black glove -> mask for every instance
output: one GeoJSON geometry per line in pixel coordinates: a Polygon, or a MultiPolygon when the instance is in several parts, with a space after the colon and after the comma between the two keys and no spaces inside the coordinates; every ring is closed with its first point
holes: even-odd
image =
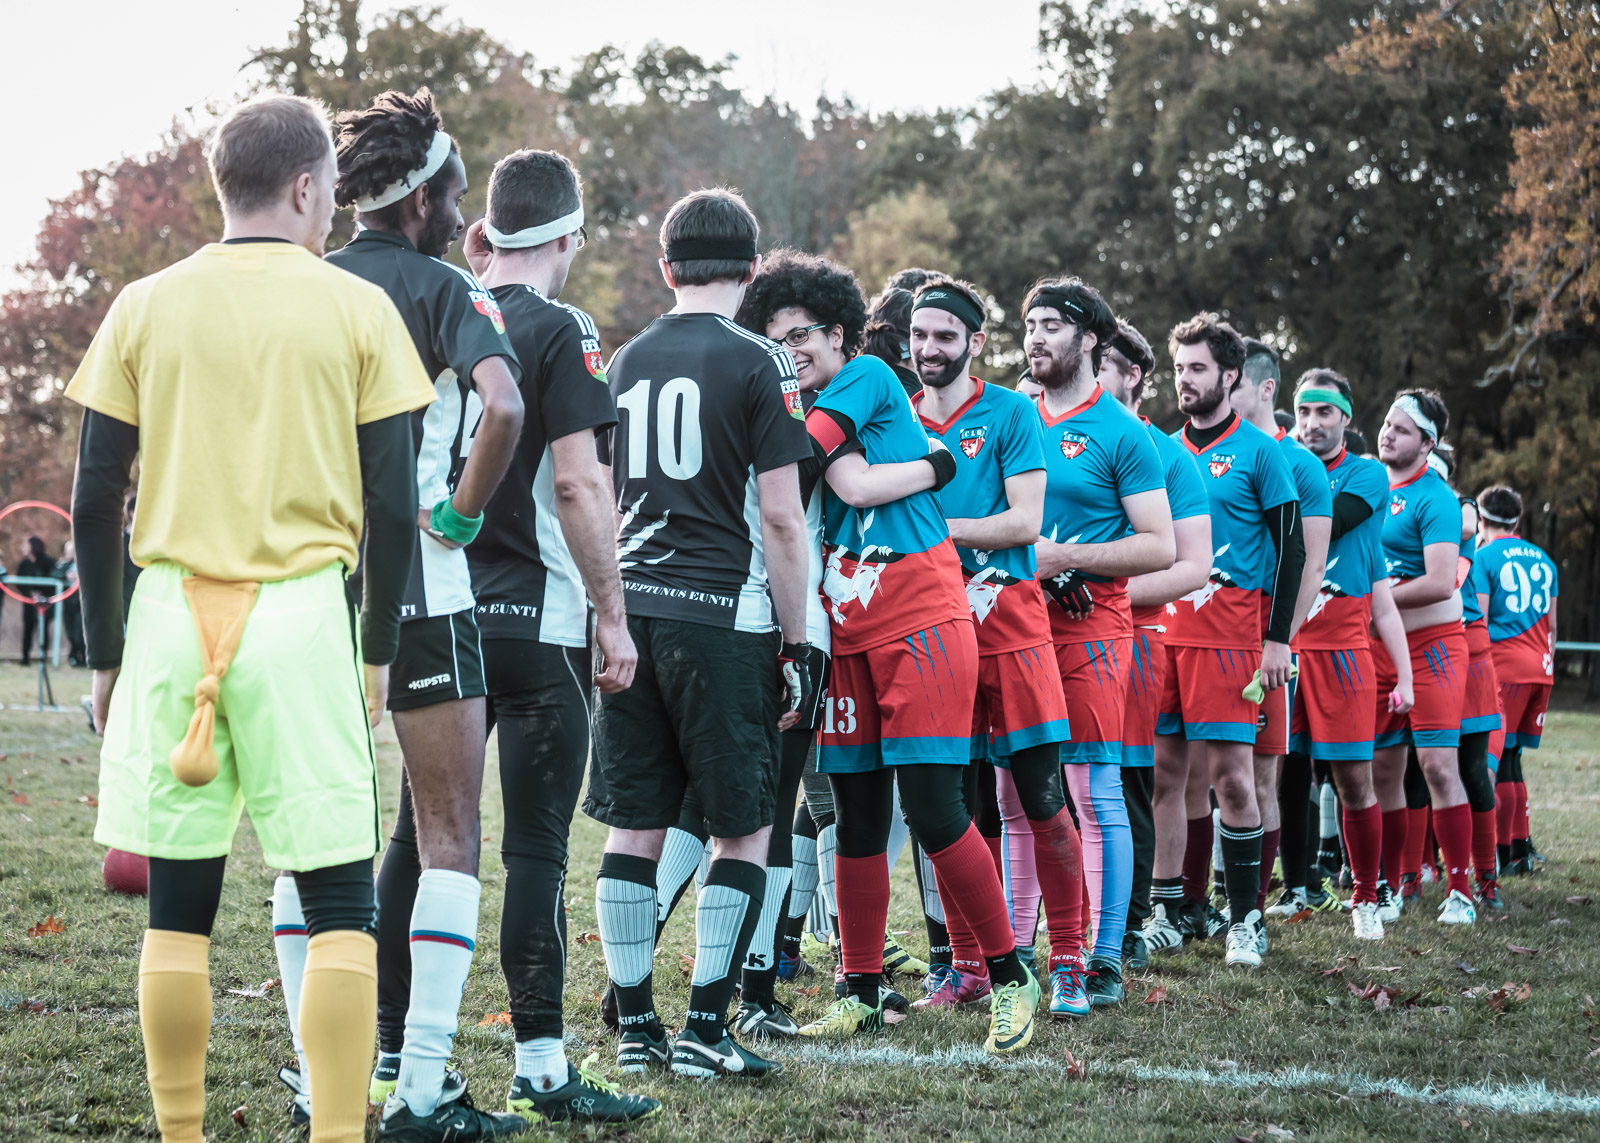
{"type": "Polygon", "coordinates": [[[1047,594],[1068,613],[1077,617],[1087,616],[1094,609],[1094,602],[1087,583],[1077,569],[1068,569],[1055,576],[1041,580],[1041,585],[1047,594]]]}
{"type": "Polygon", "coordinates": [[[814,705],[820,673],[814,661],[824,653],[808,642],[795,644],[784,642],[781,646],[779,657],[779,666],[786,712],[800,712],[803,716],[814,705]]]}
{"type": "Polygon", "coordinates": [[[933,467],[935,474],[935,483],[932,490],[938,492],[955,478],[957,471],[957,464],[953,455],[942,441],[930,437],[926,459],[933,467]]]}

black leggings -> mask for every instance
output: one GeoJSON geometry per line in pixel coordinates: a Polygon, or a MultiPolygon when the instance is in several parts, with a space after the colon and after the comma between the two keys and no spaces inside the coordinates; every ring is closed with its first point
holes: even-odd
{"type": "Polygon", "coordinates": [[[1487,765],[1489,731],[1461,735],[1458,752],[1458,768],[1471,811],[1476,814],[1495,811],[1494,778],[1487,765]]]}
{"type": "MultiPolygon", "coordinates": [[[[149,928],[210,936],[221,899],[227,857],[185,860],[151,858],[149,862],[149,928]]],[[[309,937],[332,931],[353,930],[375,935],[377,925],[370,858],[310,871],[294,873],[309,937]]]]}
{"type": "MultiPolygon", "coordinates": [[[[515,639],[485,639],[482,644],[488,689],[487,728],[497,732],[503,813],[501,854],[506,873],[499,942],[501,967],[507,982],[515,1040],[562,1036],[566,924],[563,896],[571,822],[582,785],[589,741],[590,650],[515,639]]],[[[409,784],[403,777],[397,822],[377,878],[380,912],[379,1037],[381,1050],[389,1055],[401,1051],[411,978],[409,923],[421,872],[409,784]]]]}
{"type": "Polygon", "coordinates": [[[1521,746],[1503,749],[1495,779],[1497,784],[1524,782],[1521,746]]]}

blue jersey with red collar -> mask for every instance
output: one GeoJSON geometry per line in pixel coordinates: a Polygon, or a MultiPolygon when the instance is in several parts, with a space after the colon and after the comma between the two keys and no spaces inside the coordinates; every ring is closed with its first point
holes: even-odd
{"type": "MultiPolygon", "coordinates": [[[[1043,429],[1047,482],[1042,529],[1045,538],[1062,543],[1102,544],[1128,536],[1130,525],[1122,505],[1122,498],[1165,487],[1164,467],[1144,423],[1097,384],[1086,401],[1054,417],[1046,412],[1041,395],[1037,406],[1043,429]]],[[[1132,636],[1132,622],[1124,577],[1085,576],[1096,606],[1086,619],[1073,622],[1059,606],[1049,606],[1052,629],[1058,642],[1088,642],[1132,636]]]]}
{"type": "MultiPolygon", "coordinates": [[[[1174,521],[1201,516],[1210,516],[1210,502],[1200,470],[1192,453],[1141,415],[1141,419],[1155,447],[1162,466],[1171,515],[1174,521]]],[[[1167,611],[1166,604],[1132,608],[1131,619],[1136,626],[1154,627],[1163,625],[1167,611]]]]}
{"type": "Polygon", "coordinates": [[[1269,509],[1298,499],[1283,449],[1268,435],[1235,415],[1232,426],[1207,447],[1195,448],[1185,426],[1172,436],[1196,457],[1209,495],[1214,564],[1207,584],[1169,606],[1168,645],[1236,649],[1261,647],[1261,601],[1266,588],[1272,540],[1264,518],[1269,509]]]}
{"type": "Polygon", "coordinates": [[[1362,523],[1330,542],[1323,582],[1308,615],[1293,644],[1296,650],[1345,650],[1368,646],[1371,585],[1386,574],[1383,559],[1382,534],[1388,490],[1386,469],[1374,459],[1358,457],[1343,449],[1325,467],[1332,499],[1346,491],[1363,499],[1373,511],[1362,523]]]}
{"type": "MultiPolygon", "coordinates": [[[[829,614],[835,655],[864,651],[921,630],[969,615],[958,563],[937,494],[927,491],[871,508],[859,509],[847,504],[829,487],[825,493],[823,529],[824,550],[823,603],[829,614]]],[[[869,464],[908,462],[927,456],[929,445],[900,381],[883,361],[864,353],[848,361],[817,398],[807,418],[808,431],[832,453],[839,430],[825,412],[837,412],[850,421],[869,464]]]]}
{"type": "MultiPolygon", "coordinates": [[[[946,421],[938,424],[922,414],[922,393],[911,399],[926,435],[941,440],[955,457],[958,474],[938,494],[945,518],[974,519],[998,515],[1009,507],[1004,481],[1011,476],[1044,468],[1042,429],[1028,399],[1014,391],[976,379],[976,392],[946,421]]],[[[980,655],[1030,648],[1050,641],[1043,594],[1037,584],[1034,546],[1028,544],[994,551],[981,551],[957,546],[969,605],[976,627],[980,655]]]]}
{"type": "Polygon", "coordinates": [[[1471,534],[1460,541],[1457,578],[1459,582],[1459,592],[1463,605],[1463,625],[1470,625],[1484,620],[1484,614],[1479,604],[1479,594],[1488,594],[1489,590],[1480,565],[1477,560],[1476,534],[1471,534]]]}
{"type": "Polygon", "coordinates": [[[1461,507],[1455,494],[1433,470],[1424,466],[1416,475],[1398,484],[1391,483],[1387,510],[1383,524],[1383,541],[1387,575],[1401,581],[1410,580],[1426,573],[1424,549],[1433,544],[1448,543],[1459,547],[1461,534],[1461,507]]]}
{"type": "Polygon", "coordinates": [[[1553,679],[1553,647],[1550,640],[1549,613],[1559,591],[1557,566],[1540,547],[1519,537],[1502,537],[1489,542],[1479,551],[1478,560],[1485,592],[1489,595],[1488,623],[1497,674],[1503,684],[1551,683],[1553,679]]]}

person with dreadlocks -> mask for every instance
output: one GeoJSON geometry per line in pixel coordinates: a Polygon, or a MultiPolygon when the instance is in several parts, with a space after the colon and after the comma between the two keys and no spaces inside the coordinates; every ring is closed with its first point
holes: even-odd
{"type": "MultiPolygon", "coordinates": [[[[458,208],[468,182],[454,139],[444,132],[431,94],[425,87],[414,94],[385,91],[370,107],[338,116],[336,202],[355,207],[361,228],[352,242],[327,257],[329,262],[384,289],[400,312],[438,398],[425,414],[414,417],[418,522],[389,704],[406,772],[399,816],[379,873],[380,1057],[368,1098],[385,1104],[379,1131],[384,1140],[488,1138],[525,1129],[521,1116],[488,1114],[472,1107],[463,1078],[445,1069],[476,936],[480,895],[478,822],[485,739],[485,681],[472,585],[464,547],[477,536],[487,503],[512,459],[523,421],[519,367],[494,298],[472,275],[440,260],[465,227],[458,208]]],[[[291,884],[280,878],[274,891],[274,928],[287,998],[299,977],[298,906],[291,884]]]]}
{"type": "Polygon", "coordinates": [[[73,501],[97,732],[103,733],[97,842],[149,857],[149,921],[139,962],[139,1009],[156,1122],[166,1143],[200,1143],[204,1136],[206,1050],[213,1020],[208,955],[233,835],[246,808],[265,860],[294,871],[282,877],[303,907],[291,1008],[303,1070],[317,1094],[309,1132],[314,1143],[360,1143],[367,1115],[362,1089],[372,1058],[377,982],[372,861],[380,837],[371,729],[381,717],[416,533],[411,416],[436,400],[398,313],[384,293],[319,259],[333,216],[335,161],[325,108],[306,99],[270,94],[236,107],[217,128],[206,156],[224,215],[222,238],[162,272],[128,285],[115,300],[66,392],[85,408],[73,501]],[[131,557],[142,567],[123,636],[123,504],[137,453],[139,510],[132,526],[131,557]],[[345,587],[364,545],[369,565],[359,626],[345,587]]]}

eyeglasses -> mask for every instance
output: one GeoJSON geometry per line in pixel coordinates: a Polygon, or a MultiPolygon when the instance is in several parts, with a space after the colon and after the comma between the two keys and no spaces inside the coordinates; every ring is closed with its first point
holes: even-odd
{"type": "Polygon", "coordinates": [[[820,322],[792,330],[781,338],[782,343],[791,347],[801,347],[809,338],[811,333],[816,330],[828,328],[830,323],[820,322]]]}
{"type": "Polygon", "coordinates": [[[585,246],[588,236],[585,226],[580,225],[577,231],[577,237],[575,249],[580,250],[585,246]]]}

